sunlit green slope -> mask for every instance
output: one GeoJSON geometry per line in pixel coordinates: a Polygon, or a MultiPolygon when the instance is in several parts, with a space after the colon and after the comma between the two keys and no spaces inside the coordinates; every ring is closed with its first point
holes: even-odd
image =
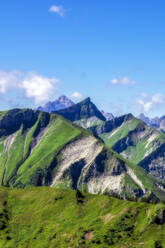
{"type": "Polygon", "coordinates": [[[106,248],[110,247],[117,248],[157,248],[165,247],[165,206],[163,203],[154,205],[150,204],[125,201],[106,196],[91,195],[69,190],[59,190],[47,187],[38,187],[29,189],[20,189],[0,188],[0,247],[9,248],[17,247],[18,248],[52,248],[56,247],[61,248],[75,248],[79,247],[86,248],[106,248]]]}
{"type": "Polygon", "coordinates": [[[104,141],[106,145],[134,163],[141,165],[148,172],[154,175],[158,180],[164,180],[165,178],[165,134],[147,125],[142,121],[134,117],[130,114],[113,119],[104,123],[105,124],[98,125],[92,128],[93,132],[101,137],[104,141]]]}

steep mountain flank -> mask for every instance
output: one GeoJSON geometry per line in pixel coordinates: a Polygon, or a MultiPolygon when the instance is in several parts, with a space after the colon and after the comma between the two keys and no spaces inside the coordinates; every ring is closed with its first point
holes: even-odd
{"type": "Polygon", "coordinates": [[[26,248],[45,248],[49,247],[70,248],[85,247],[94,248],[107,248],[111,247],[116,248],[140,248],[144,247],[153,248],[164,247],[165,243],[165,206],[163,203],[157,204],[148,204],[144,202],[139,203],[137,202],[125,201],[104,195],[92,195],[78,191],[65,190],[46,187],[41,187],[22,189],[13,189],[0,187],[0,247],[9,248],[9,247],[26,248]]]}
{"type": "Polygon", "coordinates": [[[165,134],[147,125],[142,121],[134,117],[130,114],[129,114],[114,119],[106,122],[101,125],[93,127],[91,129],[95,135],[99,135],[103,139],[107,146],[119,153],[126,158],[135,163],[140,165],[148,172],[152,174],[157,178],[161,180],[165,180],[165,134]]]}
{"type": "Polygon", "coordinates": [[[79,189],[93,193],[114,193],[123,197],[129,198],[136,197],[141,197],[153,195],[158,199],[165,200],[165,192],[161,184],[151,177],[140,167],[130,163],[114,152],[110,149],[106,148],[103,142],[96,138],[88,131],[73,124],[59,115],[25,109],[22,110],[16,109],[7,112],[1,113],[0,118],[0,184],[6,186],[19,187],[32,186],[43,186],[45,185],[53,187],[79,189]]]}
{"type": "Polygon", "coordinates": [[[106,121],[106,119],[104,116],[91,101],[89,97],[81,102],[70,107],[66,109],[58,111],[56,113],[73,122],[75,122],[81,126],[84,127],[89,127],[96,124],[103,122],[101,121],[106,121]]]}
{"type": "Polygon", "coordinates": [[[47,112],[52,113],[50,112],[56,111],[67,108],[75,104],[74,103],[74,102],[69,99],[69,98],[64,95],[61,95],[57,100],[50,102],[47,103],[43,106],[38,107],[38,110],[47,112]]]}

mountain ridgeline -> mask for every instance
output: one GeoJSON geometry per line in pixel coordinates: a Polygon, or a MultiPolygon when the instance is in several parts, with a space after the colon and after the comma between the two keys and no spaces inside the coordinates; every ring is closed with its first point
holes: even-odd
{"type": "Polygon", "coordinates": [[[129,114],[114,118],[108,121],[100,116],[100,112],[95,105],[93,110],[93,104],[89,98],[64,110],[57,112],[61,115],[79,125],[92,131],[95,136],[101,138],[107,146],[123,156],[130,161],[137,164],[145,169],[147,173],[152,174],[156,178],[164,183],[165,177],[165,134],[159,130],[153,127],[149,126],[141,120],[136,118],[131,114],[129,114]],[[92,112],[87,110],[92,109],[92,112]]]}
{"type": "Polygon", "coordinates": [[[106,119],[105,117],[97,108],[91,101],[90,98],[87,98],[81,102],[70,107],[69,108],[57,111],[56,113],[61,115],[65,118],[73,122],[74,121],[78,121],[83,119],[87,119],[93,117],[97,118],[102,121],[106,121],[106,119]]]}
{"type": "Polygon", "coordinates": [[[150,118],[148,117],[143,114],[141,114],[137,117],[142,120],[148,125],[156,128],[164,132],[165,132],[165,116],[163,116],[159,118],[160,117],[150,118]]]}
{"type": "Polygon", "coordinates": [[[162,184],[146,173],[144,169],[137,165],[128,161],[109,148],[107,148],[101,140],[93,136],[91,132],[76,125],[59,115],[27,109],[15,109],[0,113],[0,184],[4,186],[18,187],[35,186],[47,186],[61,188],[79,189],[85,191],[96,194],[101,193],[114,194],[124,198],[143,198],[148,197],[155,201],[165,200],[165,191],[162,184]]]}

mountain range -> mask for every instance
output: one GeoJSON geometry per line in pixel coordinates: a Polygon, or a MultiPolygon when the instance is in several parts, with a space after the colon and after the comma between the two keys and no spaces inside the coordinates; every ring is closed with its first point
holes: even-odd
{"type": "Polygon", "coordinates": [[[67,104],[68,100],[63,96],[51,107],[44,110],[20,109],[15,109],[0,112],[0,246],[8,248],[16,247],[20,248],[41,247],[81,248],[91,247],[142,248],[164,248],[165,240],[164,235],[165,225],[165,134],[158,129],[129,114],[117,117],[99,110],[89,97],[77,104],[67,104]]]}
{"type": "Polygon", "coordinates": [[[0,161],[1,165],[0,176],[0,184],[4,186],[16,187],[37,186],[46,186],[64,188],[77,189],[91,193],[102,193],[115,194],[124,198],[143,198],[151,195],[158,200],[165,200],[165,191],[163,182],[164,176],[164,165],[163,150],[165,139],[163,133],[146,125],[140,120],[134,118],[131,114],[107,121],[103,115],[91,101],[89,97],[81,102],[68,108],[51,114],[43,111],[27,109],[14,109],[0,113],[0,161]],[[88,128],[80,127],[82,125],[88,128]],[[158,167],[157,161],[160,162],[158,167]],[[153,174],[153,177],[148,174],[153,174]]]}
{"type": "Polygon", "coordinates": [[[156,128],[164,132],[165,132],[165,116],[160,117],[150,118],[144,115],[145,114],[141,114],[137,117],[140,119],[146,123],[146,124],[156,128]]]}
{"type": "Polygon", "coordinates": [[[152,174],[155,178],[164,182],[165,176],[165,134],[157,129],[148,125],[141,120],[134,117],[131,113],[123,116],[114,118],[108,121],[105,118],[95,105],[91,101],[89,97],[81,102],[63,110],[60,110],[56,112],[58,114],[80,126],[88,129],[97,137],[101,138],[107,146],[123,156],[125,158],[132,162],[137,164],[146,170],[147,173],[152,174]]]}
{"type": "MultiPolygon", "coordinates": [[[[46,186],[64,188],[78,189],[92,193],[114,193],[125,198],[139,198],[153,195],[159,200],[165,199],[165,192],[163,184],[146,173],[144,169],[137,165],[128,161],[106,146],[102,140],[92,135],[90,131],[83,129],[69,121],[65,119],[60,115],[26,109],[15,109],[5,112],[1,112],[0,117],[0,162],[1,166],[0,175],[0,184],[4,186],[16,187],[37,186],[46,186]]],[[[99,117],[103,119],[102,115],[96,111],[95,106],[88,98],[85,103],[95,110],[99,117]]],[[[83,117],[86,112],[81,112],[83,117]]]]}
{"type": "MultiPolygon", "coordinates": [[[[66,96],[65,95],[61,95],[59,98],[54,101],[50,102],[50,101],[48,102],[43,106],[38,107],[37,110],[52,113],[56,111],[62,110],[72,106],[76,104],[70,99],[66,96]]],[[[112,113],[107,113],[102,110],[100,111],[101,113],[106,119],[107,120],[113,119],[114,117],[112,113]]]]}
{"type": "MultiPolygon", "coordinates": [[[[43,106],[38,107],[37,110],[48,112],[50,113],[68,108],[76,104],[70,99],[64,95],[62,95],[56,100],[51,102],[51,101],[48,102],[43,106]]],[[[137,116],[138,120],[139,119],[146,123],[148,125],[156,128],[164,132],[165,132],[165,116],[160,117],[150,118],[146,116],[142,113],[137,116]]],[[[102,114],[106,119],[107,121],[110,120],[114,119],[114,115],[111,113],[107,113],[102,110],[101,111],[100,111],[102,114]]]]}
{"type": "Polygon", "coordinates": [[[141,114],[139,119],[135,117],[131,114],[129,114],[115,118],[115,117],[111,115],[110,120],[106,119],[104,114],[91,102],[90,97],[81,102],[73,105],[67,108],[54,112],[82,127],[90,130],[97,137],[101,138],[107,146],[115,151],[130,161],[137,164],[146,170],[147,173],[152,174],[155,178],[164,182],[165,178],[165,134],[159,130],[158,126],[163,127],[164,117],[160,118],[159,120],[156,118],[149,121],[150,119],[141,114]]]}

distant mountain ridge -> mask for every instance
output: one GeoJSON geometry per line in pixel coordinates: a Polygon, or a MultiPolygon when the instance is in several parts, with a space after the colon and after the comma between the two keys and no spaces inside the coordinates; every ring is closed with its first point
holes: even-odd
{"type": "MultiPolygon", "coordinates": [[[[41,111],[45,111],[46,112],[51,113],[65,109],[66,109],[74,105],[76,105],[73,101],[66,96],[65,95],[61,95],[57,100],[51,102],[51,101],[48,102],[43,106],[38,107],[37,110],[41,111]]],[[[103,117],[103,116],[107,119],[105,120],[110,120],[114,118],[113,114],[111,113],[107,113],[102,110],[103,111],[99,111],[102,115],[101,120],[103,117]]],[[[91,119],[91,122],[95,121],[94,117],[96,116],[92,115],[93,119],[91,119]]],[[[87,101],[88,98],[84,100],[81,102],[87,101]]],[[[91,115],[91,113],[88,114],[91,115]]],[[[99,115],[101,116],[100,113],[99,115]]]]}
{"type": "Polygon", "coordinates": [[[75,104],[74,102],[69,99],[69,98],[64,95],[62,95],[56,100],[51,102],[50,100],[48,103],[47,103],[42,107],[43,106],[38,107],[37,111],[38,110],[43,111],[51,113],[51,112],[56,111],[67,108],[75,104]]]}
{"type": "Polygon", "coordinates": [[[162,131],[165,131],[165,115],[159,118],[160,117],[150,118],[146,116],[142,113],[137,117],[140,119],[146,123],[146,124],[159,129],[162,131]]]}

